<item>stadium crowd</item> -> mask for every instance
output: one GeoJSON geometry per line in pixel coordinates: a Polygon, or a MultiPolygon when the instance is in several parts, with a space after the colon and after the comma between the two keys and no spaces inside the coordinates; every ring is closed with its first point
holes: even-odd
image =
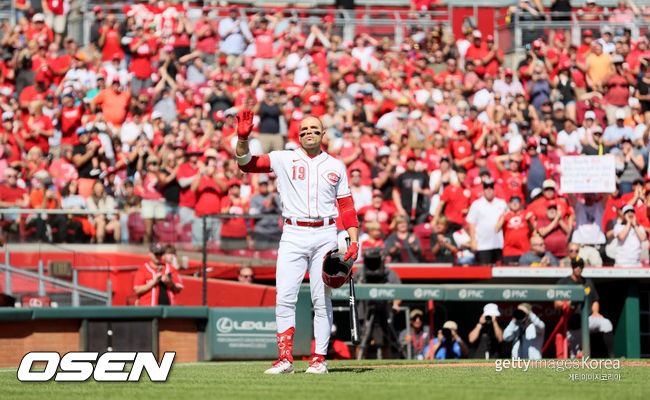
{"type": "Polygon", "coordinates": [[[361,248],[383,247],[393,262],[432,261],[462,265],[565,265],[578,254],[590,265],[640,266],[648,256],[650,181],[647,164],[650,127],[650,31],[633,41],[630,28],[613,29],[604,23],[598,31],[583,30],[580,46],[571,45],[567,32],[551,30],[533,41],[517,68],[508,68],[492,34],[466,27],[458,38],[441,23],[429,29],[416,25],[402,44],[364,33],[345,41],[331,14],[312,26],[301,25],[279,8],[244,16],[235,6],[220,11],[204,6],[198,19],[191,20],[183,8],[167,0],[164,6],[130,5],[123,8],[123,18],[95,6],[89,45],[84,47],[66,35],[55,0],[47,0],[43,13],[21,8],[16,26],[4,21],[0,27],[0,105],[2,112],[0,131],[0,207],[117,211],[103,215],[3,215],[3,230],[47,242],[191,242],[196,246],[203,243],[202,215],[229,213],[237,218],[208,219],[207,234],[222,248],[271,248],[277,245],[281,226],[277,218],[246,219],[247,214],[278,214],[280,207],[273,174],[261,176],[243,174],[234,163],[235,114],[246,107],[255,111],[255,129],[249,145],[253,154],[297,147],[299,121],[308,114],[320,117],[325,127],[325,149],[345,163],[363,234],[361,248]],[[610,194],[565,194],[560,186],[560,157],[580,154],[602,156],[610,154],[616,158],[617,191],[610,194]]]}

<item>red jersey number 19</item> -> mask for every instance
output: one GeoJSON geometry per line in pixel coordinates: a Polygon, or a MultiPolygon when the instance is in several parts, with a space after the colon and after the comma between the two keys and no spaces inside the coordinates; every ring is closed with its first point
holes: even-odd
{"type": "Polygon", "coordinates": [[[295,166],[294,164],[293,169],[293,175],[292,179],[295,180],[295,179],[304,180],[305,178],[305,167],[303,166],[295,166]]]}

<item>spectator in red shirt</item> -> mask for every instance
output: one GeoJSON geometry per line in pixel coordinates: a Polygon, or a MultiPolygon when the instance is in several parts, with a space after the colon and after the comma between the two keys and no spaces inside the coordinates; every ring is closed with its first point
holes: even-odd
{"type": "Polygon", "coordinates": [[[213,217],[207,217],[204,222],[208,225],[205,229],[208,235],[207,239],[203,237],[202,216],[221,213],[221,199],[225,194],[228,189],[228,183],[223,172],[217,172],[216,161],[214,158],[208,158],[205,165],[199,163],[198,170],[191,184],[190,188],[196,197],[195,214],[195,219],[198,223],[192,225],[192,239],[194,245],[204,245],[204,241],[206,242],[212,240],[218,241],[221,233],[221,222],[219,218],[213,217]]]}
{"type": "Polygon", "coordinates": [[[444,208],[444,214],[450,221],[449,230],[452,232],[459,230],[465,225],[465,217],[469,211],[470,201],[470,190],[464,184],[467,172],[463,166],[456,168],[457,181],[452,181],[445,187],[441,196],[439,204],[434,216],[433,220],[437,221],[444,208]]]}
{"type": "MultiPolygon", "coordinates": [[[[26,190],[17,186],[18,172],[12,168],[8,168],[4,170],[4,180],[0,187],[0,208],[26,208],[29,204],[29,196],[26,190]]],[[[20,216],[19,214],[4,214],[2,226],[5,231],[9,230],[18,234],[18,223],[20,216]]]]}
{"type": "Polygon", "coordinates": [[[573,226],[572,221],[568,218],[564,216],[558,208],[558,202],[554,200],[548,203],[545,214],[537,219],[536,226],[536,230],[544,240],[547,249],[555,257],[559,259],[567,255],[568,238],[573,226]]]}
{"type": "Polygon", "coordinates": [[[630,115],[630,108],[628,102],[630,95],[630,86],[636,87],[636,80],[630,72],[623,67],[624,59],[619,53],[612,57],[613,68],[613,72],[604,79],[603,85],[607,87],[606,96],[607,104],[605,108],[608,121],[611,123],[616,120],[616,111],[620,109],[624,111],[626,115],[630,115]]]}
{"type": "Polygon", "coordinates": [[[384,247],[384,241],[382,237],[382,231],[380,223],[373,221],[368,222],[364,223],[365,232],[368,232],[367,238],[361,242],[360,251],[363,255],[363,250],[369,248],[373,248],[377,247],[382,248],[384,247]]]}
{"type": "Polygon", "coordinates": [[[474,164],[473,146],[470,140],[468,140],[467,133],[467,125],[461,125],[459,129],[457,139],[453,140],[451,144],[451,154],[454,159],[454,163],[455,167],[463,167],[467,170],[471,169],[474,164]]]}
{"type": "Polygon", "coordinates": [[[139,94],[142,89],[152,87],[151,75],[153,71],[152,66],[152,58],[157,52],[157,38],[146,32],[145,34],[144,26],[140,25],[136,27],[136,35],[131,41],[129,47],[131,54],[131,60],[129,69],[133,76],[131,84],[132,93],[139,94]]]}
{"type": "Polygon", "coordinates": [[[146,168],[142,172],[144,176],[141,185],[141,193],[142,199],[141,216],[144,221],[145,229],[144,244],[151,243],[153,234],[153,225],[155,220],[160,220],[164,219],[166,215],[166,211],[162,189],[160,185],[160,167],[158,159],[152,152],[146,158],[146,168]]]}
{"type": "Polygon", "coordinates": [[[253,68],[259,71],[264,70],[267,65],[269,69],[275,69],[274,54],[273,44],[274,46],[276,19],[273,15],[259,14],[259,13],[252,16],[249,23],[249,28],[254,38],[256,53],[252,65],[253,68]],[[269,26],[269,20],[271,23],[269,26]]]}
{"type": "Polygon", "coordinates": [[[521,207],[523,198],[517,195],[512,195],[509,200],[509,210],[504,213],[500,218],[495,228],[496,232],[503,230],[504,236],[503,261],[504,265],[517,265],[520,257],[530,249],[529,241],[532,231],[532,213],[524,211],[521,207]]]}
{"type": "Polygon", "coordinates": [[[390,232],[390,223],[392,220],[395,212],[394,208],[389,206],[383,199],[383,194],[381,190],[375,189],[372,193],[372,204],[361,208],[357,212],[358,216],[365,226],[371,222],[375,222],[379,224],[383,235],[387,237],[390,232]]]}
{"type": "Polygon", "coordinates": [[[48,115],[43,115],[43,104],[39,101],[32,101],[29,106],[29,116],[25,123],[26,130],[25,133],[25,150],[28,151],[33,147],[38,147],[42,150],[43,154],[48,154],[49,150],[49,145],[48,138],[54,136],[54,127],[51,119],[48,115]]]}
{"type": "Polygon", "coordinates": [[[172,265],[165,262],[165,247],[159,243],[153,243],[149,250],[149,261],[145,263],[136,271],[133,284],[134,292],[138,296],[137,305],[146,306],[173,305],[177,304],[176,296],[183,288],[182,281],[177,271],[172,265]]]}
{"type": "MultiPolygon", "coordinates": [[[[228,249],[238,249],[247,247],[247,238],[250,237],[247,224],[245,218],[230,218],[225,220],[222,225],[221,234],[221,248],[228,249]]],[[[232,179],[229,183],[228,194],[221,199],[221,213],[233,215],[244,215],[249,213],[249,202],[245,199],[241,197],[241,188],[242,182],[237,179],[232,179]]]]}
{"type": "Polygon", "coordinates": [[[46,70],[40,70],[35,74],[34,81],[34,85],[26,86],[20,93],[19,101],[20,107],[26,110],[28,109],[31,102],[36,100],[43,101],[47,95],[55,95],[48,87],[49,75],[46,70]]]}
{"type": "Polygon", "coordinates": [[[109,62],[114,55],[118,55],[120,59],[124,59],[124,53],[121,46],[120,24],[116,20],[116,15],[112,12],[105,17],[103,26],[99,30],[100,36],[98,43],[102,50],[102,60],[105,62],[109,62]]]}
{"type": "Polygon", "coordinates": [[[215,20],[211,20],[209,15],[210,13],[210,7],[204,6],[202,9],[202,14],[198,21],[196,21],[194,31],[196,39],[196,50],[200,51],[204,62],[208,65],[212,65],[216,62],[216,57],[218,37],[218,24],[215,20]]]}

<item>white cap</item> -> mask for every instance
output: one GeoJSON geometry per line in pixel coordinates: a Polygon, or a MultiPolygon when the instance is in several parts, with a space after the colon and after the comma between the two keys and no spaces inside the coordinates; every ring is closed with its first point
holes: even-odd
{"type": "Polygon", "coordinates": [[[33,23],[34,22],[38,22],[38,21],[42,22],[46,21],[45,20],[44,14],[40,13],[36,13],[32,18],[33,23]]]}
{"type": "Polygon", "coordinates": [[[390,154],[390,148],[386,146],[382,146],[384,147],[379,148],[378,153],[378,157],[387,156],[391,155],[390,154]]]}
{"type": "Polygon", "coordinates": [[[596,118],[595,112],[590,110],[588,111],[586,111],[584,115],[584,119],[590,119],[595,120],[596,118]]]}
{"type": "Polygon", "coordinates": [[[615,114],[616,121],[617,120],[625,119],[626,118],[626,114],[625,110],[621,109],[618,109],[615,114]]]}
{"type": "Polygon", "coordinates": [[[154,110],[151,115],[151,119],[154,120],[160,118],[162,118],[162,113],[160,111],[156,110],[154,110]]]}
{"type": "Polygon", "coordinates": [[[498,317],[501,315],[498,308],[497,304],[493,303],[489,303],[485,305],[483,309],[483,313],[485,316],[489,316],[498,317]]]}
{"type": "Polygon", "coordinates": [[[475,38],[482,38],[482,32],[481,34],[480,30],[475,30],[472,32],[472,36],[475,38]]]}
{"type": "Polygon", "coordinates": [[[422,116],[422,112],[419,110],[414,110],[410,112],[409,118],[412,119],[416,120],[421,118],[422,116]]]}
{"type": "Polygon", "coordinates": [[[7,111],[2,113],[2,121],[9,120],[13,119],[14,117],[14,113],[10,111],[7,111]]]}
{"type": "Polygon", "coordinates": [[[632,108],[636,106],[640,105],[640,100],[635,97],[630,97],[628,100],[628,105],[632,108]]]}

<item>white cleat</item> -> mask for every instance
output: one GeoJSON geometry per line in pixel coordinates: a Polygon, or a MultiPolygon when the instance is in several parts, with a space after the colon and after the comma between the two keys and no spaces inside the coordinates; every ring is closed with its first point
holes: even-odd
{"type": "Polygon", "coordinates": [[[273,363],[272,367],[264,371],[264,374],[294,374],[293,364],[285,359],[281,359],[283,360],[278,360],[273,363]]]}
{"type": "Polygon", "coordinates": [[[328,374],[327,365],[323,356],[317,355],[313,357],[311,362],[305,373],[310,374],[328,374]]]}

